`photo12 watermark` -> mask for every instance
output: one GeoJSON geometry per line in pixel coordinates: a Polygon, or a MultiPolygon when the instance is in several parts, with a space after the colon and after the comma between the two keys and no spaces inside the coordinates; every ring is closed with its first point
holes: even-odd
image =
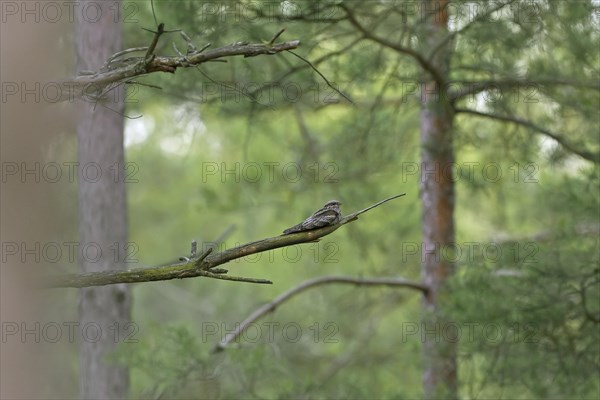
{"type": "Polygon", "coordinates": [[[77,20],[81,20],[89,23],[97,23],[104,19],[108,18],[115,23],[139,23],[138,16],[140,11],[138,2],[126,1],[41,1],[8,1],[4,0],[0,2],[0,12],[2,24],[11,23],[43,23],[52,24],[65,22],[69,23],[73,23],[77,20]]]}
{"type": "MultiPolygon", "coordinates": [[[[315,264],[319,264],[323,263],[330,264],[339,262],[340,247],[338,243],[331,241],[319,241],[300,245],[292,245],[248,255],[231,261],[235,263],[267,263],[271,264],[278,263],[282,260],[287,263],[311,262],[315,264]]],[[[239,247],[242,243],[234,243],[232,247],[228,247],[227,242],[221,242],[217,243],[211,242],[205,242],[201,245],[198,245],[199,250],[199,254],[204,254],[207,250],[212,249],[222,252],[230,248],[239,247]]],[[[295,221],[290,221],[291,225],[295,221]]]]}
{"type": "Polygon", "coordinates": [[[127,84],[127,90],[115,90],[111,87],[107,88],[104,84],[99,84],[91,82],[83,84],[76,81],[64,80],[62,81],[50,81],[46,82],[32,81],[2,81],[0,85],[0,101],[3,103],[17,103],[30,104],[45,103],[52,104],[65,102],[72,103],[76,100],[81,99],[93,105],[97,104],[100,100],[105,101],[110,100],[114,102],[123,102],[127,104],[136,104],[140,102],[139,95],[139,86],[134,84],[127,84]]]}
{"type": "Polygon", "coordinates": [[[430,18],[434,18],[440,22],[442,18],[447,19],[447,23],[452,26],[461,27],[476,20],[485,23],[492,23],[507,19],[507,18],[520,24],[539,24],[541,11],[540,6],[533,1],[515,2],[510,2],[495,0],[483,0],[463,2],[431,2],[398,0],[391,2],[401,17],[403,23],[409,23],[411,19],[425,20],[430,18]]]}
{"type": "Polygon", "coordinates": [[[401,259],[403,263],[414,261],[423,262],[427,260],[443,261],[453,263],[475,263],[480,261],[493,263],[508,262],[527,264],[533,264],[538,262],[537,255],[540,249],[538,243],[531,241],[517,242],[519,241],[512,241],[504,243],[500,243],[492,241],[482,242],[471,241],[447,243],[437,243],[431,244],[420,242],[412,242],[402,241],[400,245],[401,259]]]}
{"type": "Polygon", "coordinates": [[[81,182],[96,183],[108,179],[116,183],[122,182],[128,184],[135,183],[139,183],[138,172],[139,174],[139,168],[138,164],[133,162],[115,163],[108,165],[104,165],[94,162],[81,163],[76,161],[52,162],[46,162],[4,161],[0,163],[0,179],[2,183],[55,183],[64,182],[68,183],[81,182]]]}
{"type": "Polygon", "coordinates": [[[289,183],[297,183],[303,180],[318,183],[338,183],[339,166],[334,162],[330,162],[320,163],[316,162],[308,165],[295,162],[288,162],[271,161],[267,162],[201,162],[201,177],[202,183],[206,183],[212,180],[224,183],[254,183],[265,182],[272,183],[278,181],[289,183]]]}
{"type": "Polygon", "coordinates": [[[523,163],[516,162],[509,165],[504,165],[498,162],[493,161],[489,162],[467,161],[463,162],[456,162],[444,164],[440,163],[435,163],[429,164],[417,162],[401,162],[399,165],[400,179],[403,184],[415,180],[422,182],[427,179],[437,182],[446,181],[457,182],[461,181],[473,182],[496,183],[504,181],[515,183],[534,184],[539,183],[539,165],[533,162],[523,163]]]}
{"type": "Polygon", "coordinates": [[[126,242],[124,243],[114,242],[104,246],[96,242],[62,241],[64,242],[52,241],[45,242],[37,241],[33,242],[15,241],[7,241],[0,242],[0,258],[3,263],[43,264],[72,263],[78,262],[95,263],[105,262],[106,260],[110,260],[115,263],[137,264],[139,261],[136,257],[139,252],[139,245],[135,242],[126,242]]]}
{"type": "Polygon", "coordinates": [[[468,322],[454,322],[450,321],[441,323],[409,322],[402,322],[400,328],[400,339],[401,343],[405,343],[416,340],[422,343],[427,341],[436,343],[445,342],[455,343],[462,342],[485,342],[495,344],[506,342],[520,343],[538,343],[539,339],[536,328],[533,324],[528,323],[524,324],[516,323],[509,325],[494,323],[468,322]]]}
{"type": "Polygon", "coordinates": [[[255,23],[277,22],[282,23],[292,23],[296,21],[311,21],[326,20],[343,16],[343,10],[334,3],[309,2],[287,1],[280,2],[276,1],[207,1],[201,3],[201,7],[197,10],[199,20],[205,23],[209,22],[228,23],[244,23],[248,24],[255,23]]]}
{"type": "Polygon", "coordinates": [[[34,321],[27,322],[23,321],[3,321],[1,324],[1,341],[3,344],[18,343],[57,343],[61,342],[76,343],[80,342],[93,343],[111,341],[115,343],[136,343],[139,341],[138,336],[140,330],[138,325],[133,322],[120,323],[116,322],[108,325],[104,325],[94,321],[82,323],[75,321],[65,321],[61,322],[49,321],[46,322],[34,321]]]}
{"type": "Polygon", "coordinates": [[[290,343],[297,343],[301,341],[310,341],[314,343],[339,343],[340,339],[337,336],[340,329],[336,323],[330,321],[326,322],[315,322],[308,326],[304,326],[297,322],[289,322],[283,323],[272,321],[266,321],[258,323],[254,322],[244,326],[244,330],[240,330],[241,325],[237,322],[233,327],[222,322],[203,322],[201,326],[201,342],[205,343],[221,341],[229,335],[235,335],[234,343],[274,343],[281,340],[290,343]]]}
{"type": "Polygon", "coordinates": [[[450,102],[460,99],[467,103],[488,104],[495,104],[504,101],[515,103],[524,103],[528,104],[540,102],[540,83],[524,81],[520,82],[515,81],[510,84],[502,85],[498,83],[460,82],[461,81],[447,83],[440,87],[434,87],[418,81],[412,80],[403,80],[399,82],[394,82],[394,86],[399,87],[399,91],[402,103],[417,101],[421,101],[450,102]]]}

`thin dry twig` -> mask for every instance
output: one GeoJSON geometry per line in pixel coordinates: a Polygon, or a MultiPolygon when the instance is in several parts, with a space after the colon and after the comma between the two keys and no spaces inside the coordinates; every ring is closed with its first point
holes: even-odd
{"type": "MultiPolygon", "coordinates": [[[[391,277],[381,278],[366,278],[346,276],[325,276],[308,280],[293,288],[283,293],[268,303],[257,309],[251,314],[231,332],[226,335],[224,339],[215,346],[212,352],[217,352],[226,348],[229,344],[233,342],[252,324],[269,313],[273,311],[282,304],[298,294],[312,288],[327,284],[350,284],[360,286],[387,286],[404,287],[420,291],[425,294],[429,291],[428,287],[424,284],[407,280],[403,278],[395,278],[391,277]]],[[[376,206],[381,203],[370,207],[362,211],[363,212],[376,206]]]]}
{"type": "Polygon", "coordinates": [[[338,89],[319,71],[310,61],[294,52],[290,50],[286,50],[290,53],[303,61],[319,75],[326,83],[326,84],[352,104],[354,105],[354,102],[346,95],[338,89]]]}

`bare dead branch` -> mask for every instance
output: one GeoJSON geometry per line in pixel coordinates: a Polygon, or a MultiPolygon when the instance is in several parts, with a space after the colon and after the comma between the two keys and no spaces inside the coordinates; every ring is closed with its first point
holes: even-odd
{"type": "MultiPolygon", "coordinates": [[[[223,350],[231,343],[237,339],[250,325],[274,310],[282,304],[298,294],[315,287],[328,284],[350,284],[360,286],[383,286],[404,287],[417,290],[425,294],[429,290],[427,286],[421,283],[410,281],[403,278],[394,278],[390,277],[380,278],[365,278],[346,276],[324,276],[305,281],[299,285],[290,289],[256,310],[249,316],[232,332],[228,333],[222,341],[217,344],[213,350],[215,352],[223,350]]],[[[363,212],[378,205],[375,205],[362,211],[363,212]]]]}
{"type": "Polygon", "coordinates": [[[161,35],[165,32],[164,29],[164,23],[159,23],[161,24],[158,24],[157,30],[154,34],[153,40],[147,50],[146,54],[144,58],[146,62],[150,62],[152,57],[154,56],[154,52],[158,43],[158,41],[161,35]]]}
{"type": "Polygon", "coordinates": [[[214,246],[208,249],[197,258],[187,258],[180,262],[163,266],[125,270],[112,270],[79,274],[64,274],[44,277],[39,284],[42,288],[50,288],[69,287],[76,288],[107,285],[121,283],[133,283],[190,278],[201,276],[210,278],[266,284],[273,282],[263,279],[235,277],[224,275],[227,271],[220,269],[211,271],[216,267],[236,259],[270,250],[297,244],[315,242],[346,224],[355,221],[360,215],[388,201],[406,195],[402,193],[383,200],[371,206],[343,217],[339,223],[318,229],[273,237],[245,244],[213,254],[214,246]]]}
{"type": "MultiPolygon", "coordinates": [[[[70,100],[83,96],[96,96],[103,93],[112,85],[132,80],[133,78],[156,72],[164,72],[173,73],[179,68],[195,67],[205,62],[224,61],[223,58],[236,56],[253,57],[261,55],[273,55],[285,51],[295,49],[300,45],[300,40],[295,40],[278,43],[255,43],[239,42],[204,52],[208,46],[204,46],[200,51],[189,51],[194,48],[188,40],[188,54],[173,56],[161,56],[153,53],[161,35],[166,32],[161,22],[154,34],[151,44],[146,47],[138,47],[121,51],[111,56],[103,68],[96,72],[88,72],[84,75],[80,75],[74,78],[63,80],[60,84],[66,88],[62,95],[62,100],[70,100]],[[131,52],[146,50],[145,56],[116,60],[118,57],[131,52]]],[[[281,31],[273,38],[275,39],[281,35],[281,31]]]]}

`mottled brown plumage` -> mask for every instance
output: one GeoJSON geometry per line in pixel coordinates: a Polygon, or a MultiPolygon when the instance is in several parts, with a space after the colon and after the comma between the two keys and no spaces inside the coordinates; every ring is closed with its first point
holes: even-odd
{"type": "Polygon", "coordinates": [[[304,231],[316,229],[326,226],[332,225],[340,221],[341,214],[340,207],[341,203],[336,200],[330,200],[320,209],[314,213],[304,221],[283,231],[284,234],[289,234],[304,231]]]}

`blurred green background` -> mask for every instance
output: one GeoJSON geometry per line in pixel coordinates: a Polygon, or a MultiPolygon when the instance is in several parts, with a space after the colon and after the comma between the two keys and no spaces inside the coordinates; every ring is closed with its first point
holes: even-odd
{"type": "MultiPolygon", "coordinates": [[[[129,87],[127,112],[126,131],[127,162],[131,163],[131,180],[127,183],[131,242],[137,244],[135,257],[142,266],[171,262],[188,253],[191,239],[203,246],[222,238],[221,249],[279,234],[334,198],[342,201],[344,214],[355,211],[396,193],[407,192],[407,196],[385,204],[316,243],[281,249],[225,265],[233,275],[271,279],[273,286],[195,279],[134,285],[133,342],[123,343],[113,360],[131,366],[133,398],[422,398],[422,335],[459,335],[459,394],[465,398],[597,398],[600,394],[599,276],[598,165],[571,154],[548,137],[519,126],[461,114],[455,118],[454,139],[459,173],[456,178],[457,268],[445,306],[452,325],[427,333],[421,329],[420,293],[403,288],[327,285],[302,293],[261,320],[234,346],[216,355],[210,352],[220,338],[265,302],[308,279],[326,275],[420,279],[419,126],[419,95],[408,90],[421,76],[413,60],[366,40],[327,2],[238,2],[154,1],[157,19],[169,29],[183,29],[199,48],[208,42],[217,47],[238,41],[266,42],[282,27],[287,28],[279,40],[302,40],[297,53],[314,63],[321,73],[355,102],[352,106],[301,60],[288,53],[252,58],[234,58],[168,74],[153,74],[140,80],[163,88],[129,87]],[[304,21],[293,18],[293,10],[316,10],[321,5],[321,14],[304,14],[304,21]],[[289,18],[275,18],[268,10],[282,6],[289,18]],[[230,7],[225,14],[210,7],[230,7]]],[[[476,2],[458,2],[449,28],[456,33],[450,75],[455,80],[521,79],[533,82],[568,79],[583,85],[538,85],[493,91],[462,100],[457,106],[522,117],[563,136],[578,148],[597,153],[599,128],[598,63],[599,10],[597,2],[514,2],[492,17],[461,27],[474,19],[476,2]]],[[[346,3],[391,40],[408,41],[419,27],[419,15],[406,14],[405,2],[367,2],[346,3]]],[[[128,2],[135,11],[124,23],[127,48],[150,42],[153,19],[149,2],[128,2]]],[[[162,37],[157,53],[175,54],[172,43],[183,53],[186,44],[176,31],[162,37]]],[[[77,380],[77,359],[74,352],[64,385],[77,380]]]]}

